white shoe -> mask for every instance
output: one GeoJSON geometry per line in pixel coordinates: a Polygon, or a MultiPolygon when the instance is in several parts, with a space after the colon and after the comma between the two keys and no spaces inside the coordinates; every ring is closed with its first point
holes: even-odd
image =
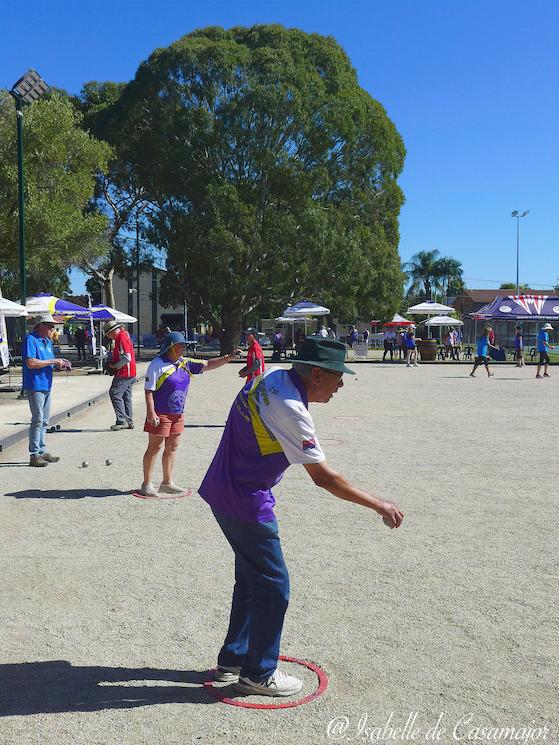
{"type": "Polygon", "coordinates": [[[241,692],[250,695],[279,696],[290,696],[296,694],[301,690],[303,685],[302,681],[295,677],[288,675],[277,669],[266,681],[261,683],[255,682],[247,678],[240,678],[236,685],[236,689],[241,692]]]}
{"type": "Polygon", "coordinates": [[[239,681],[239,677],[241,668],[239,667],[218,666],[214,672],[214,680],[218,682],[231,683],[236,683],[239,681]]]}
{"type": "Polygon", "coordinates": [[[414,363],[414,367],[419,367],[419,363],[414,363]]]}
{"type": "Polygon", "coordinates": [[[143,483],[139,493],[144,496],[154,497],[158,497],[159,495],[154,486],[152,482],[143,483]]]}
{"type": "Polygon", "coordinates": [[[185,493],[186,489],[178,486],[172,482],[166,483],[162,482],[159,487],[159,492],[166,494],[181,494],[185,493]]]}

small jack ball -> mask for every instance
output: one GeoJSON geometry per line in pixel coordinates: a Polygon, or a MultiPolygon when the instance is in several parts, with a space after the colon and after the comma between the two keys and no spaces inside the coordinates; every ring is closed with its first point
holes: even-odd
{"type": "Polygon", "coordinates": [[[56,430],[60,430],[61,429],[61,425],[56,425],[56,430]]]}
{"type": "Polygon", "coordinates": [[[110,459],[106,459],[105,464],[107,466],[113,465],[112,464],[112,460],[110,459]]]}
{"type": "Polygon", "coordinates": [[[82,468],[87,468],[89,464],[88,463],[87,461],[83,461],[82,464],[82,468]]]}

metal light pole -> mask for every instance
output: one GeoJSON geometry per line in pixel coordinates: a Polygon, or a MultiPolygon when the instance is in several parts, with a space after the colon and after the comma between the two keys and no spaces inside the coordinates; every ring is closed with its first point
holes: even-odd
{"type": "Polygon", "coordinates": [[[136,213],[136,273],[137,303],[137,359],[140,360],[140,253],[139,230],[139,223],[138,221],[139,213],[136,213]]]}
{"type": "Polygon", "coordinates": [[[23,103],[30,104],[50,89],[35,70],[30,69],[15,83],[10,92],[14,99],[16,108],[18,176],[19,261],[20,269],[20,287],[21,303],[25,305],[27,294],[26,259],[25,241],[24,196],[24,170],[23,147],[23,103]]]}
{"type": "Polygon", "coordinates": [[[515,210],[511,213],[511,217],[516,218],[517,224],[517,230],[516,253],[516,289],[517,297],[520,293],[519,292],[519,219],[528,215],[529,213],[529,209],[521,213],[517,210],[515,210]]]}

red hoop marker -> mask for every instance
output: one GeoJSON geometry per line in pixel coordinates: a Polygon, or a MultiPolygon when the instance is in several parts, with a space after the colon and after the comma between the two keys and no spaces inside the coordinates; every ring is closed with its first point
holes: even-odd
{"type": "Polygon", "coordinates": [[[133,491],[132,494],[135,498],[150,500],[176,499],[181,499],[188,496],[191,496],[193,492],[191,489],[186,489],[184,493],[175,495],[159,495],[155,497],[151,496],[143,495],[137,491],[133,491]]]}
{"type": "MultiPolygon", "coordinates": [[[[205,689],[220,702],[231,705],[246,708],[273,710],[271,709],[283,709],[297,707],[311,702],[323,694],[328,685],[328,678],[324,670],[317,665],[311,662],[295,658],[280,655],[279,660],[296,664],[306,667],[315,673],[318,679],[318,685],[315,691],[299,700],[286,702],[278,704],[250,703],[237,699],[233,699],[222,695],[221,693],[227,686],[215,688],[214,684],[215,680],[209,680],[204,683],[205,689]]],[[[213,674],[213,669],[209,674],[213,674]]]]}

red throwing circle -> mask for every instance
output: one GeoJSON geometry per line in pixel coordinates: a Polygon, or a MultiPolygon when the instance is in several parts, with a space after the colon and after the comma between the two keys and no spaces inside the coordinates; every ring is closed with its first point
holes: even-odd
{"type": "Polygon", "coordinates": [[[324,670],[317,665],[311,662],[295,658],[280,655],[279,660],[296,664],[306,667],[315,673],[318,679],[318,685],[314,692],[298,700],[285,702],[277,704],[251,703],[225,696],[221,693],[226,687],[216,688],[213,680],[209,680],[204,683],[204,688],[219,701],[223,703],[244,708],[265,709],[269,710],[274,709],[283,709],[297,707],[311,702],[323,694],[328,685],[328,678],[324,670]]]}

